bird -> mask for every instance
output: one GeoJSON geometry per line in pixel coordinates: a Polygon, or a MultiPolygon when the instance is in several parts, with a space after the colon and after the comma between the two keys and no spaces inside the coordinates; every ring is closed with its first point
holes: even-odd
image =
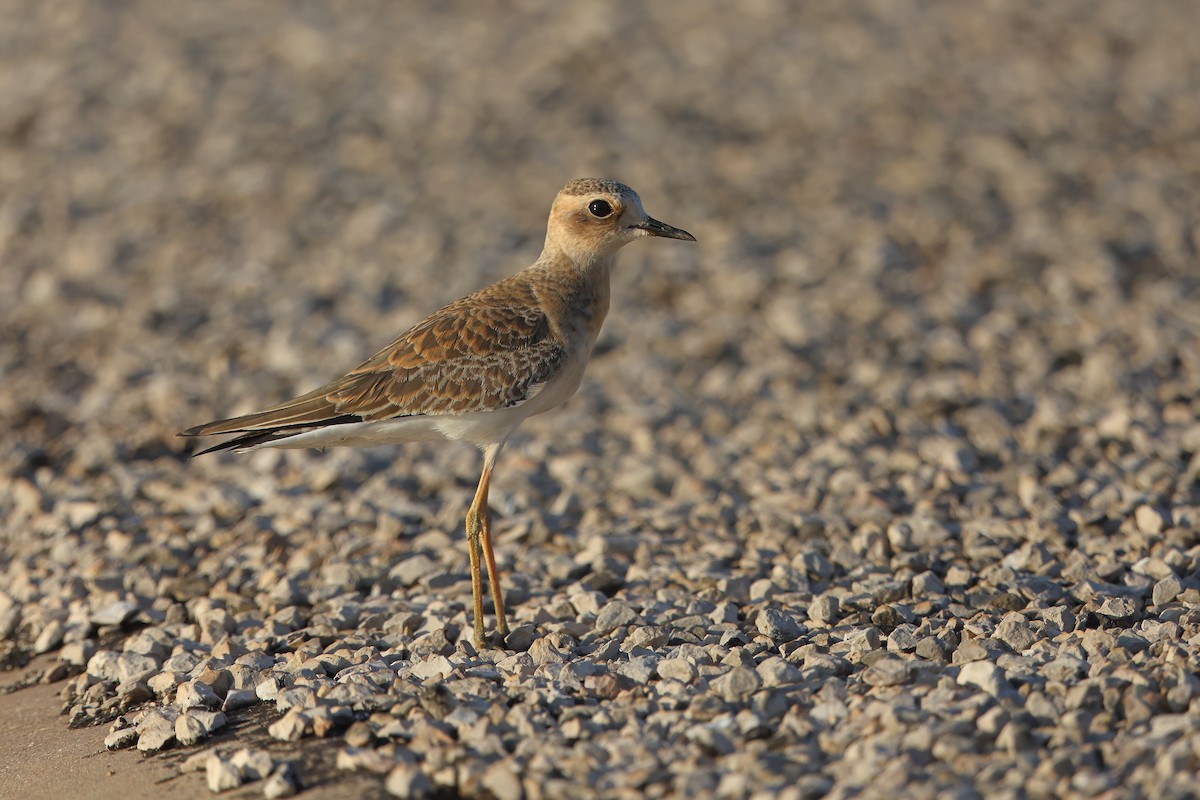
{"type": "Polygon", "coordinates": [[[486,646],[481,561],[486,567],[500,641],[510,633],[493,549],[488,495],[495,462],[509,437],[525,419],[559,406],[576,393],[610,304],[610,278],[619,249],[638,238],[655,237],[696,242],[694,235],[648,216],[637,193],[626,185],[610,179],[582,178],[570,181],[557,193],[550,211],[543,251],[532,265],[432,313],[354,369],[315,390],[252,414],[209,422],[180,432],[182,438],[236,433],[235,437],[194,454],[198,455],[225,450],[244,452],[265,448],[324,448],[332,446],[374,446],[418,441],[461,440],[475,444],[482,452],[482,473],[465,519],[472,587],[474,647],[482,651],[486,646]]]}

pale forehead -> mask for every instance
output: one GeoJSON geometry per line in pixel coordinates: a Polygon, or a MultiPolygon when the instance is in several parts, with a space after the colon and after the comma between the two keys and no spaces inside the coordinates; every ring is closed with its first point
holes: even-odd
{"type": "Polygon", "coordinates": [[[606,194],[618,197],[627,204],[635,203],[640,206],[640,198],[631,188],[618,182],[606,179],[590,178],[573,179],[559,192],[560,196],[584,196],[598,194],[606,194]]]}

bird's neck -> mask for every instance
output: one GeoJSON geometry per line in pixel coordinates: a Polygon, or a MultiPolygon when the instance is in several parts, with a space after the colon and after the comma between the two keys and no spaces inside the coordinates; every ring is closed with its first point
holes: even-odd
{"type": "Polygon", "coordinates": [[[610,277],[616,254],[591,253],[584,257],[575,257],[562,251],[553,252],[548,248],[535,268],[539,266],[548,273],[549,280],[542,281],[543,288],[553,287],[554,302],[560,303],[570,309],[570,317],[574,319],[579,328],[576,334],[590,346],[594,342],[609,308],[610,296],[610,277]]]}

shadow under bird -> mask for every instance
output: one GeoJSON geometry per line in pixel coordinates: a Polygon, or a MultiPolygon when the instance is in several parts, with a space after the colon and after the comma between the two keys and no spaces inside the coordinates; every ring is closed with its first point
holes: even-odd
{"type": "Polygon", "coordinates": [[[200,425],[179,433],[182,437],[240,434],[199,454],[228,449],[240,452],[264,448],[367,446],[440,439],[466,440],[482,448],[484,468],[466,519],[473,594],[474,644],[481,649],[485,645],[481,561],[486,565],[500,636],[509,634],[502,591],[493,551],[488,493],[496,458],[509,436],[528,417],[560,405],[576,392],[610,303],[610,273],[619,249],[633,240],[648,236],[695,241],[691,234],[647,216],[637,193],[619,182],[600,179],[577,179],[567,184],[553,200],[543,252],[530,267],[436,311],[348,374],[311,392],[256,413],[200,425]]]}

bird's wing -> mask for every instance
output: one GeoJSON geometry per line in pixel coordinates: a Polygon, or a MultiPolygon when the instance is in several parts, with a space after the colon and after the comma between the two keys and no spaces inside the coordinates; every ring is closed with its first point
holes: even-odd
{"type": "Polygon", "coordinates": [[[554,374],[566,355],[566,347],[554,334],[550,321],[529,284],[510,279],[463,299],[432,314],[347,375],[307,394],[256,413],[197,426],[180,433],[185,436],[272,431],[282,435],[330,425],[426,414],[459,414],[514,406],[534,396],[554,374]]]}

